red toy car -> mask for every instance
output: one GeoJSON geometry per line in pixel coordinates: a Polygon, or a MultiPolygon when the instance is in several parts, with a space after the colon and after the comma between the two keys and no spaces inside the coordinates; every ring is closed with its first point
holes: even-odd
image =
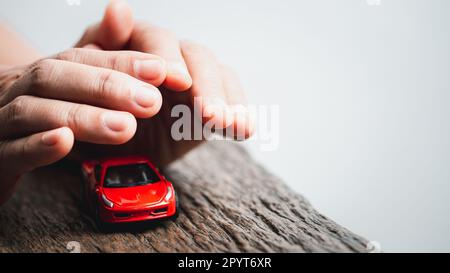
{"type": "Polygon", "coordinates": [[[177,216],[178,208],[178,199],[171,182],[167,181],[165,177],[161,175],[147,157],[122,157],[120,158],[110,158],[102,160],[91,160],[82,162],[82,171],[85,181],[82,186],[82,190],[89,210],[92,212],[95,219],[99,225],[106,223],[116,223],[141,221],[171,217],[177,216]]]}

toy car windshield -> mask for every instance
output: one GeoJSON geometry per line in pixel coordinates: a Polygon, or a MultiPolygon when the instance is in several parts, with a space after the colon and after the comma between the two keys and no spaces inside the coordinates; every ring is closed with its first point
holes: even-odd
{"type": "Polygon", "coordinates": [[[110,188],[129,187],[149,184],[154,183],[160,181],[159,177],[147,164],[144,163],[140,164],[135,164],[116,166],[111,166],[107,169],[104,181],[104,187],[110,188]]]}

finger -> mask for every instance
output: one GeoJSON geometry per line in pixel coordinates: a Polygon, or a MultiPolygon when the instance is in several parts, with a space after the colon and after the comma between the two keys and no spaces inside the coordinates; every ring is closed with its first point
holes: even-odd
{"type": "Polygon", "coordinates": [[[147,82],[155,86],[158,86],[162,84],[166,77],[166,66],[165,62],[161,57],[151,54],[134,51],[100,51],[93,48],[73,48],[60,53],[52,57],[55,59],[84,64],[99,67],[106,68],[122,72],[139,79],[147,82]]]}
{"type": "Polygon", "coordinates": [[[87,44],[82,47],[83,48],[88,49],[103,50],[100,48],[101,47],[95,44],[92,43],[88,44],[87,44]]]}
{"type": "Polygon", "coordinates": [[[184,91],[190,88],[192,84],[192,80],[181,53],[179,42],[175,35],[171,32],[162,28],[142,23],[136,24],[130,39],[130,47],[134,50],[155,54],[166,60],[167,74],[164,83],[164,87],[176,91],[184,91]]]}
{"type": "Polygon", "coordinates": [[[101,68],[75,63],[50,59],[46,59],[33,66],[30,73],[20,79],[5,92],[5,96],[0,99],[0,104],[4,105],[8,103],[18,96],[25,95],[32,95],[40,97],[62,100],[92,105],[100,107],[129,112],[140,118],[147,118],[157,114],[162,104],[162,98],[159,90],[155,87],[134,78],[126,74],[109,69],[101,68]]]}
{"type": "Polygon", "coordinates": [[[247,105],[247,99],[243,87],[239,78],[235,71],[226,65],[220,64],[219,67],[221,73],[222,81],[224,89],[227,102],[230,105],[247,105]]]}
{"type": "Polygon", "coordinates": [[[134,25],[132,12],[131,8],[126,1],[120,0],[116,0],[109,3],[105,11],[104,16],[101,22],[88,28],[80,40],[76,45],[76,47],[82,47],[88,44],[96,44],[101,48],[107,50],[114,50],[121,49],[126,45],[130,38],[134,25]]]}
{"type": "Polygon", "coordinates": [[[191,89],[195,104],[200,109],[204,122],[212,121],[219,128],[225,128],[231,124],[231,113],[228,108],[222,77],[222,73],[214,55],[209,50],[202,46],[192,42],[186,41],[182,41],[181,44],[182,52],[190,73],[193,79],[193,84],[191,89]]]}
{"type": "Polygon", "coordinates": [[[67,127],[71,129],[74,135],[77,140],[99,144],[122,144],[128,141],[134,136],[136,129],[136,119],[128,112],[113,111],[88,105],[48,99],[30,96],[20,96],[0,110],[0,124],[2,124],[2,129],[0,132],[0,138],[7,139],[22,137],[30,134],[62,127],[67,127]]]}
{"type": "Polygon", "coordinates": [[[72,132],[69,128],[64,127],[44,132],[42,132],[15,140],[0,142],[0,172],[2,175],[2,182],[0,187],[1,191],[0,197],[0,204],[7,200],[8,194],[4,194],[12,191],[13,185],[18,176],[33,169],[56,162],[66,156],[72,148],[74,143],[74,137],[72,132]]]}
{"type": "Polygon", "coordinates": [[[224,89],[225,91],[227,102],[230,106],[231,110],[233,114],[232,123],[233,129],[231,137],[235,138],[237,140],[241,140],[245,139],[249,137],[253,134],[254,130],[254,118],[250,112],[247,107],[247,101],[244,90],[238,77],[236,73],[230,68],[222,65],[220,66],[224,89]]]}

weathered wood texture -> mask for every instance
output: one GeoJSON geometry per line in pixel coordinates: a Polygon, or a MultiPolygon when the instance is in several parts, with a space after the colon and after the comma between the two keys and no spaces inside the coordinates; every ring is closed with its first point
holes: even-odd
{"type": "Polygon", "coordinates": [[[78,167],[71,164],[66,164],[44,168],[24,176],[16,194],[4,207],[0,208],[0,252],[67,252],[67,243],[71,241],[80,241],[82,252],[365,252],[367,241],[344,228],[317,212],[303,197],[289,189],[286,185],[255,162],[240,145],[222,141],[202,145],[165,169],[166,176],[172,180],[180,198],[181,212],[177,220],[145,224],[120,226],[114,232],[106,233],[99,232],[88,215],[84,212],[79,191],[81,182],[78,167]]]}

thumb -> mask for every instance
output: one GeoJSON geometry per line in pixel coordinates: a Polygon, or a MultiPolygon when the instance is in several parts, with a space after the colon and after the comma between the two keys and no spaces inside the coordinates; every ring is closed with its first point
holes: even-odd
{"type": "Polygon", "coordinates": [[[74,47],[82,47],[93,44],[105,50],[118,50],[123,48],[127,43],[133,30],[133,17],[131,8],[125,0],[111,0],[106,9],[102,21],[88,28],[80,40],[74,47]]]}

